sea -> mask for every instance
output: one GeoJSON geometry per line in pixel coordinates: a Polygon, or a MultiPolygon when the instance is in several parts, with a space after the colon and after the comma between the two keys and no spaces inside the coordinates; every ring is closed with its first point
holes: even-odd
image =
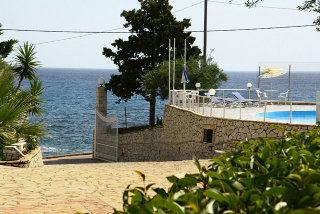
{"type": "MultiPolygon", "coordinates": [[[[118,70],[106,69],[74,69],[52,68],[41,68],[37,74],[43,85],[45,92],[42,98],[47,102],[44,105],[45,110],[43,118],[35,118],[41,120],[49,130],[49,137],[43,138],[40,146],[44,156],[60,155],[78,153],[92,152],[94,122],[95,106],[95,87],[98,86],[97,82],[98,78],[102,77],[108,82],[111,74],[116,74],[118,70]]],[[[149,113],[149,103],[141,96],[133,96],[129,101],[125,102],[115,103],[120,99],[108,91],[108,107],[107,112],[108,116],[117,116],[119,120],[119,127],[147,125],[149,113]],[[125,123],[125,110],[126,108],[127,123],[125,123]]],[[[320,72],[314,72],[292,71],[290,84],[291,100],[298,101],[306,101],[315,102],[316,96],[316,91],[320,91],[320,72]]],[[[258,84],[258,72],[248,71],[224,71],[228,76],[228,82],[222,82],[221,89],[246,89],[247,83],[252,83],[252,88],[257,88],[258,84]]],[[[261,79],[260,84],[260,90],[267,90],[272,89],[278,91],[273,94],[273,98],[277,98],[280,92],[284,92],[288,90],[289,80],[289,73],[272,79],[261,79]]],[[[167,100],[156,99],[156,117],[162,118],[165,104],[167,100]]],[[[244,97],[249,96],[248,91],[240,91],[244,97]]],[[[251,91],[251,99],[256,97],[255,91],[251,91]]],[[[232,97],[231,91],[224,95],[232,97]]],[[[217,95],[221,95],[219,91],[217,95]]]]}

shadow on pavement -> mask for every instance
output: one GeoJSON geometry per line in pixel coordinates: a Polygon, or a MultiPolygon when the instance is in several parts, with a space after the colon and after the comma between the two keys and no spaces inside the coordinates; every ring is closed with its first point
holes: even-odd
{"type": "Polygon", "coordinates": [[[90,154],[90,156],[86,156],[68,157],[59,158],[49,159],[44,159],[43,161],[44,165],[51,165],[68,164],[80,164],[97,163],[106,163],[106,161],[99,160],[97,159],[93,159],[90,154]]]}

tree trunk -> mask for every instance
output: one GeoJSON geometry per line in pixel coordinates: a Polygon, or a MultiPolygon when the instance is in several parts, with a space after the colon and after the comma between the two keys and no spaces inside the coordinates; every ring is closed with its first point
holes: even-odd
{"type": "Polygon", "coordinates": [[[20,87],[23,80],[23,78],[20,78],[18,85],[15,91],[15,95],[17,93],[20,87]]]}
{"type": "Polygon", "coordinates": [[[154,126],[155,124],[155,111],[156,97],[152,96],[150,98],[150,105],[149,120],[149,124],[150,126],[154,126]]]}

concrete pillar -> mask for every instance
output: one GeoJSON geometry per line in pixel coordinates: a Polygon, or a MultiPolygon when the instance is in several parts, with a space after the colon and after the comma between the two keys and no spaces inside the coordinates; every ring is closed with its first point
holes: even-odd
{"type": "Polygon", "coordinates": [[[316,94],[316,122],[319,122],[320,120],[320,91],[317,91],[316,94]]]}
{"type": "MultiPolygon", "coordinates": [[[[99,112],[101,115],[102,116],[106,117],[107,113],[107,89],[104,87],[96,87],[96,101],[95,110],[99,112]]],[[[95,125],[93,145],[93,158],[95,158],[95,149],[96,145],[95,144],[97,139],[100,139],[106,131],[106,124],[96,113],[95,116],[95,125]]]]}
{"type": "Polygon", "coordinates": [[[96,103],[95,108],[104,116],[108,115],[107,114],[107,89],[104,87],[96,87],[96,103]]]}

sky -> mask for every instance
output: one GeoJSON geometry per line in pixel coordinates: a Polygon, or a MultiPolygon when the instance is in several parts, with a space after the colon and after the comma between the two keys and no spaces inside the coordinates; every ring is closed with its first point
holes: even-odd
{"type": "MultiPolygon", "coordinates": [[[[320,44],[320,32],[317,32],[315,27],[268,30],[227,32],[214,32],[208,33],[208,39],[207,52],[213,51],[211,55],[218,64],[220,68],[226,71],[256,71],[259,66],[278,66],[287,67],[291,64],[293,70],[320,70],[320,60],[319,56],[320,44]]],[[[120,15],[123,10],[130,10],[139,7],[138,0],[38,0],[0,0],[1,9],[0,20],[4,28],[55,30],[96,31],[105,31],[115,29],[119,31],[127,31],[123,27],[125,21],[120,15]]],[[[11,39],[19,39],[19,44],[28,41],[36,45],[37,57],[44,67],[67,68],[92,68],[113,69],[117,68],[110,59],[105,58],[102,54],[103,47],[112,47],[110,43],[119,38],[127,39],[127,34],[99,34],[89,35],[85,34],[81,37],[72,39],[62,40],[67,38],[83,35],[81,34],[59,33],[42,33],[5,31],[0,37],[0,41],[11,39]],[[61,40],[56,42],[48,41],[61,40]]],[[[229,5],[220,2],[229,2],[229,0],[209,0],[208,7],[208,30],[221,29],[230,29],[303,25],[312,24],[318,14],[295,10],[260,7],[249,9],[242,5],[232,5],[236,4],[243,4],[246,0],[234,0],[229,5]]],[[[173,8],[173,13],[178,19],[189,18],[192,25],[188,30],[203,30],[204,1],[196,0],[169,0],[173,8]]],[[[290,8],[294,9],[303,3],[303,0],[264,0],[259,6],[290,8]]],[[[195,44],[203,49],[203,33],[192,33],[196,38],[195,44]]],[[[12,61],[12,54],[7,59],[12,61]]]]}

